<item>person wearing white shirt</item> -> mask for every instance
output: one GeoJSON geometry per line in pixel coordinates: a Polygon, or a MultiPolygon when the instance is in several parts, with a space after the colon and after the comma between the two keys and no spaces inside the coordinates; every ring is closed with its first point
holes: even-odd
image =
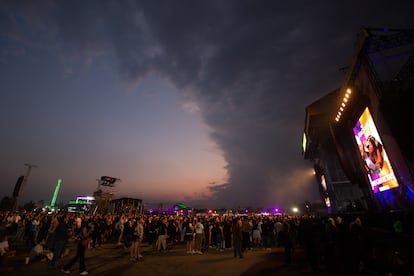
{"type": "Polygon", "coordinates": [[[200,254],[202,254],[201,248],[204,235],[204,228],[203,224],[199,221],[196,221],[194,228],[195,228],[195,253],[200,254]]]}

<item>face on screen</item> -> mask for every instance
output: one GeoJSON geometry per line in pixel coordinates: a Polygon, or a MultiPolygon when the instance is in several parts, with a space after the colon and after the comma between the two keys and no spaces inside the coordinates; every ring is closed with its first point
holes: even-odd
{"type": "Polygon", "coordinates": [[[398,183],[395,176],[378,132],[370,112],[368,108],[365,109],[361,116],[360,116],[353,129],[355,140],[359,148],[360,154],[364,165],[364,169],[368,176],[372,189],[374,193],[380,192],[398,187],[398,183]]]}

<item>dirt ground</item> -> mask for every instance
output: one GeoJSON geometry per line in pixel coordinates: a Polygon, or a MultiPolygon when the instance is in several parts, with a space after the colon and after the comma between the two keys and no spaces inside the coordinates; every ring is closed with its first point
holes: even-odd
{"type": "MultiPolygon", "coordinates": [[[[263,276],[270,275],[321,275],[321,273],[312,273],[305,259],[303,251],[300,247],[293,254],[292,262],[289,266],[284,263],[283,248],[261,249],[254,249],[250,251],[246,251],[242,259],[233,257],[233,252],[229,249],[221,252],[213,248],[207,249],[202,255],[186,253],[185,245],[179,244],[171,246],[165,253],[153,252],[148,245],[143,244],[143,258],[138,261],[131,261],[129,257],[129,251],[122,246],[117,246],[113,244],[106,244],[100,249],[87,249],[86,256],[86,265],[89,275],[164,275],[223,275],[227,276],[238,275],[259,275],[263,276]]],[[[21,252],[14,257],[7,258],[1,268],[0,275],[65,275],[61,271],[62,266],[72,257],[76,250],[73,244],[69,244],[70,254],[58,261],[56,269],[49,269],[46,262],[32,263],[28,265],[24,265],[25,253],[21,252]]],[[[77,262],[68,275],[79,275],[79,266],[77,262]]]]}

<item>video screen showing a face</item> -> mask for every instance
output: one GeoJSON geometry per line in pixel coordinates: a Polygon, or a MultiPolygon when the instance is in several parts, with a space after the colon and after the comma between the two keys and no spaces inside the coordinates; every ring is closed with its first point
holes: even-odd
{"type": "Polygon", "coordinates": [[[360,154],[363,161],[364,167],[369,179],[373,192],[376,193],[395,188],[399,186],[386,152],[368,107],[367,107],[359,118],[354,127],[353,130],[356,142],[359,148],[360,154]]]}

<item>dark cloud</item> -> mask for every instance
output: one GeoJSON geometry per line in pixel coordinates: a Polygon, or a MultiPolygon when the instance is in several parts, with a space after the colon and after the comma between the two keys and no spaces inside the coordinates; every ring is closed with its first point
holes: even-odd
{"type": "Polygon", "coordinates": [[[211,192],[216,193],[224,190],[227,189],[227,188],[229,184],[227,183],[223,183],[225,184],[214,184],[213,186],[209,186],[208,188],[211,192]]]}
{"type": "Polygon", "coordinates": [[[338,69],[349,64],[355,40],[361,27],[411,27],[402,25],[413,22],[409,1],[400,1],[398,5],[387,1],[348,1],[344,3],[332,1],[102,1],[43,1],[39,3],[23,2],[20,6],[12,0],[8,9],[1,9],[2,33],[19,33],[19,28],[30,28],[33,35],[42,34],[56,47],[61,47],[67,55],[98,59],[100,55],[114,55],[118,62],[121,76],[130,81],[138,81],[151,72],[167,78],[180,88],[184,96],[195,100],[200,107],[204,120],[212,129],[211,136],[223,152],[225,159],[228,164],[229,182],[207,187],[214,193],[214,198],[207,201],[216,205],[273,204],[281,203],[286,206],[292,202],[317,199],[317,187],[309,173],[310,164],[301,157],[301,143],[305,107],[320,97],[341,85],[342,74],[338,69]]]}

